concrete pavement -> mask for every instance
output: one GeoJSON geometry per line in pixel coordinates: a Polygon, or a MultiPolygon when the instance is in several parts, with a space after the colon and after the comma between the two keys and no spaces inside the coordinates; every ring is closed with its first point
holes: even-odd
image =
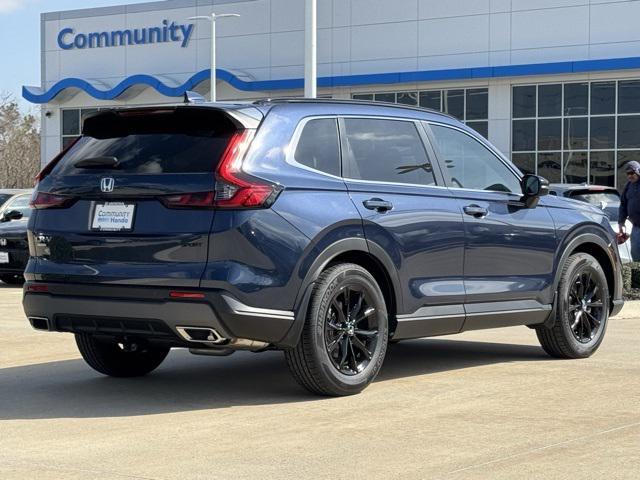
{"type": "Polygon", "coordinates": [[[640,302],[628,303],[620,315],[611,320],[603,345],[593,358],[574,361],[553,360],[543,353],[532,330],[519,327],[392,344],[379,379],[359,396],[332,399],[308,396],[290,377],[282,353],[240,353],[220,358],[192,356],[184,351],[174,351],[157,371],[143,379],[110,379],[93,372],[80,358],[71,335],[36,332],[29,327],[20,307],[21,289],[2,287],[0,291],[0,333],[4,341],[0,353],[0,479],[249,479],[310,478],[425,479],[602,478],[631,479],[640,477],[640,302]]]}

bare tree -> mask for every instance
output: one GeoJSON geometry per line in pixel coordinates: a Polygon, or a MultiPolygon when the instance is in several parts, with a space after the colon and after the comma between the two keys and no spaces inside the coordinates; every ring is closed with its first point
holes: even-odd
{"type": "Polygon", "coordinates": [[[40,166],[40,137],[38,127],[38,120],[33,114],[22,114],[16,101],[9,95],[0,95],[0,188],[27,188],[32,187],[40,166]]]}

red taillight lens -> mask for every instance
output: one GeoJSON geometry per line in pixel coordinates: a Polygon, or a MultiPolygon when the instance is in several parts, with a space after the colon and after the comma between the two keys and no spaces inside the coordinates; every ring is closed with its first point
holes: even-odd
{"type": "Polygon", "coordinates": [[[192,193],[170,196],[161,198],[162,203],[168,208],[211,208],[214,206],[215,192],[202,192],[200,193],[192,193]]]}
{"type": "Polygon", "coordinates": [[[216,187],[214,204],[215,208],[231,208],[235,209],[248,208],[267,208],[274,202],[281,189],[276,185],[256,178],[242,172],[242,162],[254,136],[254,130],[245,130],[235,134],[231,139],[223,155],[216,172],[216,187]]]}
{"type": "Polygon", "coordinates": [[[27,292],[36,293],[47,293],[49,292],[48,285],[44,284],[27,284],[26,289],[27,292]]]}
{"type": "Polygon", "coordinates": [[[67,208],[75,199],[65,196],[57,195],[36,191],[33,192],[30,202],[30,207],[34,209],[42,209],[67,208]]]}
{"type": "Polygon", "coordinates": [[[202,192],[173,195],[161,198],[162,203],[168,208],[225,208],[229,209],[268,208],[275,200],[282,187],[256,178],[242,172],[242,162],[254,136],[254,130],[245,130],[236,133],[232,136],[221,158],[216,171],[216,190],[212,192],[202,192]]]}
{"type": "Polygon", "coordinates": [[[171,291],[170,294],[170,298],[185,299],[204,299],[205,295],[202,293],[193,292],[171,291]]]}

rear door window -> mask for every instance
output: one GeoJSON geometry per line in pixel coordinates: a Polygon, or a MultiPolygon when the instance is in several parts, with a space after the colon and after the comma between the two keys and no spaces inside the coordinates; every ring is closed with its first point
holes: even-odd
{"type": "Polygon", "coordinates": [[[336,176],[340,176],[340,162],[339,141],[336,118],[310,119],[304,126],[297,144],[294,157],[297,162],[310,168],[336,176]]]}
{"type": "Polygon", "coordinates": [[[448,174],[450,186],[457,188],[517,193],[521,192],[519,179],[499,158],[480,142],[464,132],[451,128],[432,124],[430,126],[435,139],[435,143],[441,159],[441,164],[448,174]]]}
{"type": "Polygon", "coordinates": [[[114,173],[139,174],[213,173],[236,127],[223,113],[211,109],[181,108],[153,111],[106,112],[87,119],[84,126],[83,135],[53,170],[51,174],[61,176],[92,173],[98,170],[107,170],[114,173]],[[94,161],[94,166],[86,168],[80,166],[82,161],[94,161]]]}
{"type": "Polygon", "coordinates": [[[344,134],[346,150],[343,154],[346,160],[344,176],[350,179],[423,185],[436,185],[433,167],[421,138],[414,122],[400,120],[365,118],[344,118],[344,134]]]}

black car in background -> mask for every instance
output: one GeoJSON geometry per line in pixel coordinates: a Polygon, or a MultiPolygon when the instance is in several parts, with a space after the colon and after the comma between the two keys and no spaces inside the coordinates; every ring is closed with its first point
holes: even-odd
{"type": "Polygon", "coordinates": [[[27,235],[27,226],[31,211],[28,203],[32,192],[23,190],[10,196],[0,207],[0,280],[8,284],[20,284],[24,282],[23,273],[29,258],[27,235]]]}

